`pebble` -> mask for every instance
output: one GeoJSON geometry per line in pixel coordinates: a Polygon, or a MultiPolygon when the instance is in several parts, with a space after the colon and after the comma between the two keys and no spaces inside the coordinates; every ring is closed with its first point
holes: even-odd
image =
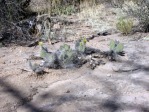
{"type": "Polygon", "coordinates": [[[70,93],[70,90],[67,90],[66,93],[70,93]]]}
{"type": "Polygon", "coordinates": [[[111,74],[108,74],[107,77],[111,77],[111,74]]]}
{"type": "Polygon", "coordinates": [[[100,94],[103,94],[103,92],[100,92],[100,94]]]}

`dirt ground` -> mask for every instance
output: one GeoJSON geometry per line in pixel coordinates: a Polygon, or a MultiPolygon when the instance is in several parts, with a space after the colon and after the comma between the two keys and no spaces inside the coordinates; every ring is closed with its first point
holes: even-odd
{"type": "MultiPolygon", "coordinates": [[[[100,36],[90,41],[87,45],[94,48],[98,48],[104,51],[110,50],[108,46],[110,39],[114,39],[118,40],[123,43],[125,47],[124,49],[125,53],[126,53],[124,57],[119,57],[119,60],[116,62],[108,62],[104,65],[99,66],[94,70],[92,70],[85,65],[78,69],[65,69],[57,70],[49,69],[47,74],[38,77],[29,69],[27,58],[32,54],[38,54],[39,50],[39,46],[30,48],[26,47],[17,46],[5,47],[0,48],[0,112],[149,112],[149,50],[149,41],[143,39],[147,34],[140,33],[136,33],[130,36],[123,36],[119,33],[115,33],[107,36],[100,36]]],[[[80,34],[84,34],[88,31],[87,35],[91,34],[90,27],[86,26],[80,26],[81,30],[77,27],[80,34]]],[[[50,45],[48,49],[52,51],[57,49],[62,43],[58,43],[54,45],[50,45]]]]}

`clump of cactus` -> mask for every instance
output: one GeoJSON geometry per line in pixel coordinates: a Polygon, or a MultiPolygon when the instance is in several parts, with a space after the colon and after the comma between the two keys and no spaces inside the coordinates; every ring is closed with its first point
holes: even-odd
{"type": "Polygon", "coordinates": [[[124,35],[128,35],[132,30],[133,26],[133,21],[129,19],[120,18],[117,23],[116,25],[117,29],[123,33],[124,35]]]}
{"type": "Polygon", "coordinates": [[[44,59],[45,59],[46,56],[47,58],[48,52],[47,48],[43,47],[43,42],[39,42],[40,50],[40,57],[44,59]]]}
{"type": "Polygon", "coordinates": [[[43,43],[41,42],[39,42],[40,50],[40,56],[44,61],[44,66],[50,68],[55,68],[56,65],[55,64],[57,60],[56,59],[56,54],[54,53],[49,52],[47,48],[43,47],[43,43]]]}
{"type": "Polygon", "coordinates": [[[77,40],[75,44],[75,49],[79,52],[84,53],[86,48],[86,42],[87,42],[86,38],[82,38],[78,40],[77,40]]]}
{"type": "Polygon", "coordinates": [[[124,51],[123,53],[124,45],[118,41],[111,40],[110,43],[110,52],[109,57],[111,61],[116,60],[118,54],[119,55],[124,56],[124,51]]]}
{"type": "Polygon", "coordinates": [[[75,56],[75,52],[71,49],[69,45],[65,44],[61,46],[60,47],[57,53],[58,59],[60,64],[63,68],[67,68],[73,66],[73,61],[75,56]]]}

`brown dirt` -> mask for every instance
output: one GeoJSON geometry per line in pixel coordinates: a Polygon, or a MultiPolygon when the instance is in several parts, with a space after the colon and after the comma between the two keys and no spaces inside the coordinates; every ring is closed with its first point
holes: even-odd
{"type": "MultiPolygon", "coordinates": [[[[37,54],[39,48],[16,47],[6,48],[0,48],[0,92],[1,90],[0,97],[1,100],[0,105],[0,112],[42,112],[42,110],[49,112],[53,111],[56,112],[76,112],[76,111],[80,112],[84,111],[85,112],[89,111],[96,112],[109,112],[120,111],[124,112],[129,111],[145,112],[148,111],[149,102],[148,73],[148,67],[149,61],[148,54],[149,54],[148,50],[149,48],[148,41],[141,40],[135,41],[129,41],[132,40],[125,37],[119,36],[119,33],[114,35],[103,37],[98,37],[88,43],[88,45],[103,50],[108,50],[107,46],[110,39],[118,39],[125,44],[125,48],[126,56],[122,58],[121,57],[119,62],[109,62],[104,65],[98,67],[94,70],[91,70],[84,65],[84,66],[79,69],[53,70],[48,70],[49,73],[42,76],[38,77],[29,70],[28,63],[26,60],[30,54],[34,53],[37,54]]],[[[56,45],[49,47],[52,49],[54,49],[56,45]]]]}
{"type": "MultiPolygon", "coordinates": [[[[148,34],[139,33],[129,36],[123,36],[118,33],[107,36],[100,36],[90,41],[87,45],[105,51],[109,50],[108,46],[110,39],[114,39],[118,40],[123,43],[124,42],[126,55],[123,57],[119,57],[119,60],[116,62],[108,62],[104,65],[99,66],[94,70],[89,69],[86,65],[78,69],[46,70],[50,73],[38,77],[32,73],[28,65],[27,58],[32,54],[38,54],[39,50],[39,47],[33,48],[15,46],[11,47],[4,47],[0,48],[0,112],[149,112],[149,56],[149,46],[148,41],[144,40],[139,37],[143,37],[148,34]]],[[[56,50],[61,43],[53,45],[49,45],[49,50],[56,50]]],[[[76,30],[83,34],[87,30],[76,30]]],[[[90,27],[80,26],[81,29],[89,28],[90,27]]],[[[92,33],[92,31],[88,29],[88,35],[92,33]]]]}

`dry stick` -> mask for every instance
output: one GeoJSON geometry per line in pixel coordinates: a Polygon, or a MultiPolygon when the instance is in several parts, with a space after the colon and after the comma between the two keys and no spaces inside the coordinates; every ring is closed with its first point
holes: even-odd
{"type": "Polygon", "coordinates": [[[51,42],[50,40],[52,33],[51,35],[52,27],[51,19],[52,11],[52,0],[50,0],[50,13],[49,11],[50,19],[50,38],[48,38],[48,41],[51,42]]]}

